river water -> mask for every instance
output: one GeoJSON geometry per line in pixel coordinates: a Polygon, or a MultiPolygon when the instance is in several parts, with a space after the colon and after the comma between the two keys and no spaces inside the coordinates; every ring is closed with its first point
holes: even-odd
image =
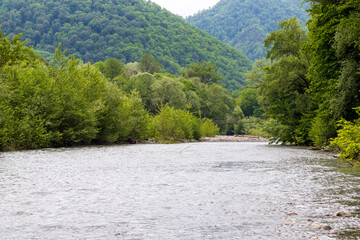
{"type": "Polygon", "coordinates": [[[360,239],[360,174],[333,158],[331,153],[315,152],[302,148],[278,146],[270,146],[265,143],[189,143],[168,145],[135,145],[107,146],[0,153],[0,239],[124,239],[129,240],[152,239],[156,240],[167,239],[175,240],[208,239],[240,240],[247,239],[360,239]],[[340,212],[352,213],[352,217],[336,217],[335,213],[340,212]],[[314,229],[319,226],[330,226],[332,230],[314,229]]]}

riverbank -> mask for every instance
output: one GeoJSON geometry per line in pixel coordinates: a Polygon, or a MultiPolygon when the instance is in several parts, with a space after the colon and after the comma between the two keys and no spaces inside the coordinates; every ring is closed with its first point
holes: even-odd
{"type": "Polygon", "coordinates": [[[268,140],[264,138],[258,136],[242,135],[235,135],[231,136],[223,135],[218,135],[214,137],[208,137],[202,138],[199,140],[189,140],[169,141],[155,141],[154,139],[150,139],[146,141],[142,142],[137,142],[135,143],[154,144],[160,144],[177,143],[181,143],[202,142],[268,142],[268,140]]]}
{"type": "Polygon", "coordinates": [[[211,137],[207,137],[200,140],[202,142],[268,142],[268,140],[264,138],[258,136],[242,135],[237,135],[229,136],[217,135],[219,136],[211,137]]]}

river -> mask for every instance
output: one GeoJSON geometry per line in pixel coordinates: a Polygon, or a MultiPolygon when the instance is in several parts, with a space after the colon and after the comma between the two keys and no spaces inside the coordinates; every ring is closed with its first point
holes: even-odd
{"type": "Polygon", "coordinates": [[[0,153],[0,239],[90,239],[163,240],[219,239],[226,240],[259,239],[360,239],[360,173],[334,158],[331,153],[309,151],[304,148],[277,146],[272,146],[265,143],[188,143],[167,145],[149,144],[87,147],[63,149],[49,149],[0,153]],[[350,217],[335,216],[337,212],[352,213],[350,217]]]}

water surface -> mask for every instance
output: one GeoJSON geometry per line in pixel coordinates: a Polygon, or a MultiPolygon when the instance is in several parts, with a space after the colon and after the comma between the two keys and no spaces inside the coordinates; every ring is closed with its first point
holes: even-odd
{"type": "Polygon", "coordinates": [[[321,239],[359,239],[360,234],[359,230],[360,174],[333,158],[331,153],[315,152],[301,148],[277,146],[270,146],[265,143],[191,143],[168,145],[134,145],[90,147],[66,149],[53,149],[0,153],[0,239],[124,239],[128,240],[153,239],[185,239],[310,239],[315,236],[321,239]],[[352,217],[334,217],[335,213],[340,211],[352,213],[352,217]],[[312,229],[317,225],[330,225],[332,230],[312,229]],[[285,222],[293,223],[286,226],[285,222]]]}

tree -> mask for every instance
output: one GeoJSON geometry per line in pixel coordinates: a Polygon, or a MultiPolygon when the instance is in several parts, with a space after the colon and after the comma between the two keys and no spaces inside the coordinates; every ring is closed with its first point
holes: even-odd
{"type": "Polygon", "coordinates": [[[117,59],[113,58],[109,58],[105,60],[104,65],[104,74],[107,78],[112,79],[124,73],[125,69],[124,67],[124,63],[117,59]]]}
{"type": "Polygon", "coordinates": [[[254,116],[259,117],[261,114],[261,107],[259,103],[257,89],[255,88],[250,88],[252,87],[244,89],[236,100],[237,105],[241,108],[245,116],[249,117],[250,116],[254,116]]]}
{"type": "Polygon", "coordinates": [[[216,65],[211,63],[212,62],[204,62],[200,63],[198,60],[197,62],[193,63],[190,64],[188,68],[184,69],[182,69],[181,74],[183,76],[187,78],[191,78],[196,77],[200,78],[201,82],[208,84],[215,83],[223,79],[222,75],[217,73],[216,72],[216,65]]]}
{"type": "Polygon", "coordinates": [[[3,66],[8,65],[12,65],[16,64],[21,61],[25,60],[29,58],[28,54],[26,53],[29,49],[29,48],[25,46],[26,42],[20,42],[21,34],[17,35],[12,38],[12,40],[9,40],[9,38],[6,34],[2,32],[0,27],[0,71],[3,66]]]}
{"type": "Polygon", "coordinates": [[[159,73],[161,71],[162,67],[161,63],[153,57],[150,53],[146,53],[141,59],[140,64],[140,68],[143,72],[147,72],[151,74],[155,73],[159,73]]]}
{"type": "Polygon", "coordinates": [[[234,100],[231,96],[228,90],[221,86],[217,84],[213,84],[209,85],[207,84],[201,83],[198,85],[199,91],[198,89],[201,102],[201,112],[202,116],[213,120],[220,128],[220,132],[226,132],[228,127],[227,123],[228,116],[232,114],[235,105],[234,100]]]}
{"type": "Polygon", "coordinates": [[[308,22],[309,36],[309,41],[307,47],[311,56],[311,66],[309,70],[308,76],[311,81],[311,85],[310,89],[313,96],[313,101],[317,105],[318,109],[312,122],[311,135],[314,142],[318,145],[322,145],[327,144],[329,139],[336,136],[336,122],[342,118],[346,120],[352,120],[358,118],[354,108],[360,106],[360,77],[359,73],[360,53],[360,0],[338,1],[317,1],[313,0],[309,11],[312,19],[308,22]]]}
{"type": "Polygon", "coordinates": [[[134,91],[137,91],[143,102],[146,108],[149,109],[151,108],[152,94],[152,85],[155,81],[155,79],[152,74],[146,73],[141,73],[134,76],[130,77],[130,79],[124,81],[123,87],[126,92],[130,93],[134,91]]]}
{"type": "Polygon", "coordinates": [[[301,27],[299,20],[295,17],[288,20],[284,20],[280,21],[277,30],[272,32],[268,35],[264,41],[264,45],[267,49],[266,58],[272,61],[278,60],[287,56],[293,56],[299,58],[303,51],[304,45],[307,41],[306,30],[301,27]]]}
{"type": "Polygon", "coordinates": [[[187,101],[185,93],[183,91],[183,85],[177,79],[166,77],[162,77],[154,82],[151,86],[152,92],[151,102],[153,110],[160,108],[162,104],[163,105],[167,104],[171,107],[174,107],[176,109],[186,109],[187,101]]]}
{"type": "Polygon", "coordinates": [[[265,74],[258,86],[260,97],[260,103],[264,106],[265,114],[277,120],[289,134],[282,134],[282,136],[287,136],[286,139],[280,139],[280,141],[301,144],[309,143],[308,131],[309,133],[309,123],[306,119],[306,115],[312,111],[311,98],[308,92],[311,82],[306,76],[309,66],[309,57],[304,49],[307,39],[305,30],[301,27],[300,22],[295,18],[280,22],[277,31],[271,32],[264,41],[265,45],[269,48],[267,57],[273,62],[264,68],[265,74]]]}

